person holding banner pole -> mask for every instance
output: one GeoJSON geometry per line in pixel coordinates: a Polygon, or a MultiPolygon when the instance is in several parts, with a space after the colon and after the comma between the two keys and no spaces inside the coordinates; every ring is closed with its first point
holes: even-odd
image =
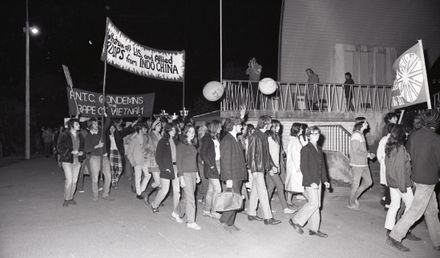
{"type": "Polygon", "coordinates": [[[111,179],[110,166],[107,149],[103,137],[102,131],[106,131],[106,127],[108,127],[110,120],[107,120],[103,128],[99,128],[97,119],[92,117],[90,124],[89,132],[86,137],[85,142],[85,150],[90,156],[89,164],[91,169],[92,184],[93,200],[96,201],[98,200],[98,180],[100,169],[104,176],[104,186],[102,196],[103,200],[114,200],[109,196],[111,179]]]}

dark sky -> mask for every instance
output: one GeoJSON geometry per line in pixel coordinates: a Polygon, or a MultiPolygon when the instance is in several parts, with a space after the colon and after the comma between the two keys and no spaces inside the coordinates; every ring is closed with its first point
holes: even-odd
{"type": "MultiPolygon", "coordinates": [[[[61,64],[69,66],[75,87],[92,91],[102,91],[103,64],[100,60],[105,29],[105,18],[109,17],[118,28],[133,40],[148,47],[167,50],[186,50],[186,102],[192,114],[218,109],[219,102],[211,103],[202,98],[202,89],[204,84],[212,80],[219,80],[219,2],[211,0],[163,0],[159,1],[83,0],[72,1],[48,0],[29,0],[29,18],[31,25],[37,25],[42,32],[39,36],[31,38],[31,109],[36,115],[39,124],[59,124],[62,118],[67,116],[67,99],[65,91],[66,84],[61,64]]],[[[269,76],[276,79],[278,58],[278,38],[281,0],[223,0],[223,66],[225,79],[246,79],[244,74],[249,56],[256,56],[263,69],[263,77],[269,76]]],[[[7,28],[1,39],[0,59],[3,93],[0,100],[24,102],[25,56],[25,35],[22,28],[25,24],[25,0],[2,3],[2,9],[8,13],[2,19],[6,19],[7,28]]],[[[177,112],[181,107],[182,83],[162,81],[142,77],[108,66],[107,81],[107,93],[118,94],[134,94],[156,92],[155,112],[165,108],[168,112],[177,112]]]]}

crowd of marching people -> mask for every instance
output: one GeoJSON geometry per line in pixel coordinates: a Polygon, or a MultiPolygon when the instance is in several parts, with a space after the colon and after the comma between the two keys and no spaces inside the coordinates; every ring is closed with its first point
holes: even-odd
{"type": "MultiPolygon", "coordinates": [[[[205,125],[196,127],[190,120],[178,122],[162,118],[152,121],[137,120],[123,124],[121,119],[104,119],[104,125],[100,126],[97,119],[88,120],[86,128],[82,128],[78,119],[74,118],[69,120],[67,129],[58,137],[57,148],[60,163],[65,174],[64,200],[63,206],[75,205],[74,195],[79,181],[78,191],[83,191],[81,179],[86,172],[92,177],[92,199],[114,200],[110,193],[111,189],[118,189],[118,183],[123,171],[132,181],[132,189],[136,198],[145,202],[154,214],[158,214],[171,189],[173,203],[171,216],[178,223],[185,223],[189,229],[200,230],[196,214],[197,208],[202,208],[202,215],[221,221],[225,230],[231,232],[241,230],[234,224],[237,210],[219,211],[215,209],[215,196],[226,191],[240,194],[246,202],[244,209],[249,221],[261,221],[266,225],[276,225],[282,222],[274,217],[271,202],[275,189],[284,213],[292,216],[288,222],[297,233],[304,234],[304,225],[308,224],[309,235],[325,238],[329,236],[320,230],[322,190],[330,187],[323,150],[318,143],[321,136],[319,127],[294,122],[290,127],[290,136],[285,150],[282,142],[280,122],[266,115],[260,117],[256,125],[244,123],[245,110],[241,110],[241,117],[232,117],[213,121],[205,125]],[[293,204],[293,197],[307,201],[301,208],[293,204]],[[98,185],[101,174],[103,178],[102,192],[98,185]]],[[[434,132],[440,122],[439,113],[433,111],[423,113],[415,119],[415,128],[410,132],[397,122],[397,114],[392,114],[385,117],[387,132],[379,143],[377,158],[381,165],[381,181],[390,197],[385,226],[388,244],[402,251],[409,251],[402,243],[402,239],[421,240],[410,231],[411,226],[424,214],[435,250],[440,249],[440,229],[436,196],[434,189],[439,180],[440,156],[440,136],[434,132]],[[401,199],[406,207],[398,216],[401,199]]],[[[350,143],[350,165],[353,178],[347,208],[355,210],[360,210],[359,197],[373,184],[367,159],[375,159],[376,155],[369,151],[365,136],[369,126],[365,118],[360,117],[355,120],[350,143]]]]}

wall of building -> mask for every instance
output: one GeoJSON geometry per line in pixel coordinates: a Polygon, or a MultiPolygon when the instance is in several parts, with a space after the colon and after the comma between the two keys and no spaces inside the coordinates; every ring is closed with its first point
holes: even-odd
{"type": "Polygon", "coordinates": [[[425,51],[426,64],[429,68],[440,55],[440,14],[440,1],[436,0],[336,0],[284,0],[284,9],[281,40],[280,45],[280,81],[303,82],[308,81],[304,70],[310,66],[319,76],[321,82],[341,82],[341,75],[333,73],[335,49],[336,44],[342,44],[364,46],[371,48],[387,48],[396,49],[397,56],[418,42],[417,39],[422,39],[425,51]]]}

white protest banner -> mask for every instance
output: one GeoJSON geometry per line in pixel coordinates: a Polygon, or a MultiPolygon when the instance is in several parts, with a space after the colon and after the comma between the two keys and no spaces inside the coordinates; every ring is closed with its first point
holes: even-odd
{"type": "Polygon", "coordinates": [[[130,39],[123,33],[107,18],[106,35],[106,41],[103,46],[102,57],[107,63],[120,69],[125,70],[138,75],[162,80],[175,81],[184,81],[185,63],[185,51],[171,51],[159,50],[147,47],[137,43],[130,39]]]}
{"type": "MultiPolygon", "coordinates": [[[[105,95],[106,113],[109,117],[135,117],[140,116],[147,117],[151,117],[152,115],[154,103],[154,93],[148,93],[150,94],[134,95],[110,95],[112,94],[105,95]]],[[[77,110],[83,117],[94,117],[103,115],[103,95],[100,93],[92,92],[74,88],[66,87],[69,107],[69,114],[72,116],[76,115],[77,110]]]]}
{"type": "Polygon", "coordinates": [[[429,87],[423,51],[422,41],[420,39],[417,44],[416,44],[401,55],[397,59],[393,64],[393,68],[396,72],[396,76],[391,93],[392,99],[392,108],[401,108],[425,102],[427,101],[428,109],[431,109],[429,87]]]}

